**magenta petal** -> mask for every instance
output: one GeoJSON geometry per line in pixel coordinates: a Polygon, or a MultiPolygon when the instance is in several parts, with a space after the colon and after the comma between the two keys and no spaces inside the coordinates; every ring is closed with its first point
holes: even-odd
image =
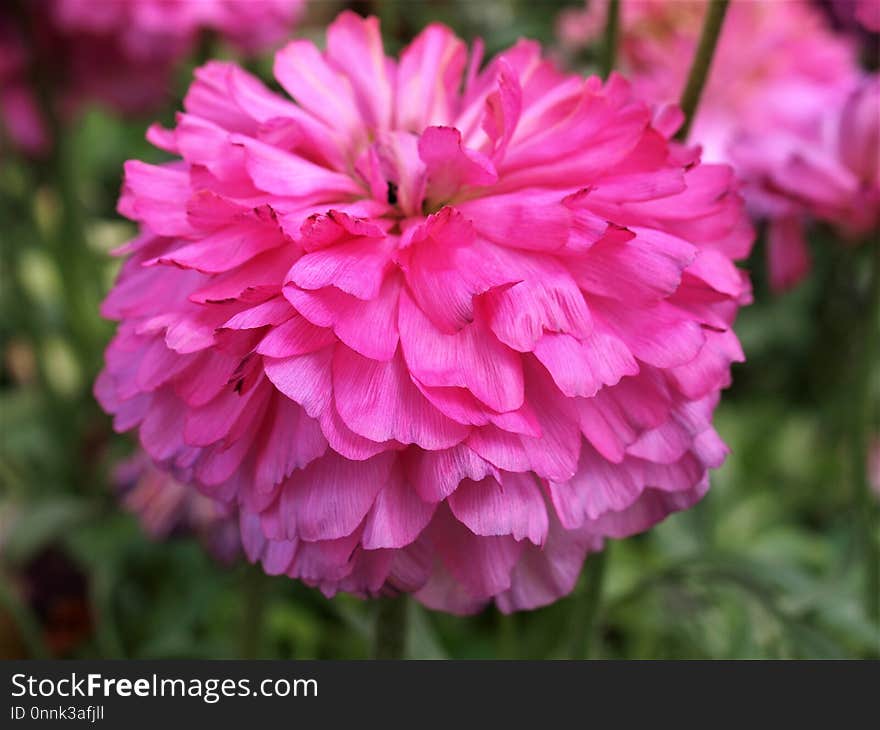
{"type": "Polygon", "coordinates": [[[592,318],[583,294],[569,274],[557,264],[542,260],[532,276],[509,287],[495,289],[485,295],[488,325],[498,338],[512,349],[522,352],[534,351],[536,345],[546,332],[559,332],[582,338],[589,336],[593,328],[592,318]]]}
{"type": "Polygon", "coordinates": [[[707,492],[709,485],[708,479],[704,479],[693,488],[685,491],[670,493],[648,488],[636,503],[620,512],[611,512],[590,523],[589,529],[595,533],[614,538],[623,538],[644,531],[673,513],[688,509],[698,502],[707,492]]]}
{"type": "Polygon", "coordinates": [[[334,245],[334,246],[309,253],[297,260],[288,274],[288,279],[304,289],[316,289],[332,285],[361,299],[372,299],[377,296],[386,272],[390,266],[390,257],[393,249],[394,239],[388,238],[377,239],[365,237],[334,245]]]}
{"type": "Polygon", "coordinates": [[[266,375],[279,391],[292,400],[300,404],[312,418],[317,418],[331,404],[332,383],[330,371],[334,348],[328,347],[308,354],[277,359],[264,357],[264,368],[266,375]]]}
{"type": "Polygon", "coordinates": [[[705,341],[705,335],[700,325],[674,306],[664,301],[642,310],[637,316],[627,304],[605,299],[591,302],[594,312],[601,315],[603,322],[611,333],[620,339],[639,360],[661,368],[672,367],[688,362],[698,353],[705,341]]]}
{"type": "Polygon", "coordinates": [[[413,384],[400,355],[387,363],[369,360],[344,347],[337,347],[333,363],[333,383],[336,407],[343,421],[356,433],[376,441],[396,440],[404,444],[417,444],[423,448],[434,450],[452,446],[464,439],[469,429],[447,418],[429,403],[413,384]]]}
{"type": "Polygon", "coordinates": [[[404,477],[402,471],[398,466],[392,473],[390,481],[378,495],[365,523],[362,544],[365,549],[370,550],[381,548],[401,548],[413,542],[428,524],[436,508],[436,504],[422,500],[417,491],[404,477]]]}
{"type": "Polygon", "coordinates": [[[327,33],[327,57],[335,67],[342,70],[351,80],[356,102],[367,123],[374,129],[387,129],[391,123],[394,70],[393,63],[385,57],[378,20],[374,17],[364,19],[354,13],[344,11],[329,27],[327,33]]]}
{"type": "Polygon", "coordinates": [[[572,531],[564,529],[551,510],[548,536],[543,546],[524,545],[522,554],[512,573],[510,588],[496,597],[497,605],[502,612],[507,613],[518,610],[531,610],[548,604],[570,593],[574,588],[587,554],[600,551],[603,545],[602,538],[586,529],[572,531]]]}
{"type": "Polygon", "coordinates": [[[338,125],[347,130],[351,130],[357,125],[357,108],[350,87],[342,82],[343,76],[326,63],[321,54],[312,42],[304,40],[291,42],[275,55],[274,75],[285,89],[297,102],[331,128],[338,125]],[[345,89],[341,94],[338,89],[345,89]]]}
{"type": "Polygon", "coordinates": [[[427,126],[444,123],[451,119],[451,113],[466,61],[466,46],[447,27],[433,23],[420,33],[402,52],[398,67],[395,115],[400,128],[419,132],[427,126]]]}
{"type": "Polygon", "coordinates": [[[287,536],[309,541],[332,540],[350,535],[360,524],[372,506],[377,494],[389,483],[395,458],[394,454],[384,453],[366,461],[356,462],[345,459],[335,454],[328,454],[292,474],[282,486],[281,509],[287,525],[287,536]]]}
{"type": "Polygon", "coordinates": [[[517,281],[517,275],[495,247],[476,241],[472,225],[459,213],[450,208],[445,208],[431,217],[410,235],[409,261],[404,270],[409,290],[421,309],[441,331],[451,333],[459,330],[474,318],[473,297],[494,287],[517,281]]]}
{"type": "Polygon", "coordinates": [[[366,357],[383,361],[390,360],[397,350],[398,336],[398,303],[400,288],[399,275],[390,275],[382,283],[378,294],[372,300],[364,301],[333,287],[311,292],[301,290],[292,285],[286,285],[283,290],[285,296],[306,319],[322,327],[331,327],[338,338],[355,351],[366,357]]]}
{"type": "Polygon", "coordinates": [[[321,414],[320,421],[321,429],[332,450],[344,457],[356,461],[363,461],[385,451],[404,448],[392,440],[377,442],[359,435],[350,429],[343,421],[339,415],[335,406],[330,406],[321,414]]]}
{"type": "Polygon", "coordinates": [[[466,478],[478,481],[489,475],[498,476],[497,470],[485,460],[478,456],[473,450],[462,444],[449,449],[434,451],[409,450],[404,457],[404,462],[407,468],[408,479],[422,499],[428,502],[440,502],[454,492],[462,480],[466,478]]]}
{"type": "Polygon", "coordinates": [[[542,545],[546,537],[548,526],[544,499],[533,475],[504,472],[500,483],[491,477],[478,481],[464,480],[449,497],[448,504],[454,516],[477,535],[511,535],[517,542],[526,538],[536,545],[542,545]]]}
{"type": "Polygon", "coordinates": [[[428,318],[408,296],[401,297],[399,319],[403,353],[410,372],[422,383],[429,386],[457,386],[466,388],[487,406],[497,411],[513,411],[523,405],[523,378],[520,355],[501,344],[478,320],[466,326],[456,334],[448,335],[436,329],[428,318]]]}
{"type": "Polygon", "coordinates": [[[559,193],[536,190],[525,194],[521,192],[504,195],[489,195],[455,204],[456,209],[472,219],[477,233],[498,245],[530,250],[551,251],[561,249],[568,241],[572,230],[574,214],[564,203],[559,193]]]}
{"type": "Polygon", "coordinates": [[[591,294],[611,297],[630,303],[637,299],[645,301],[657,301],[673,293],[680,284],[683,270],[695,259],[696,247],[681,239],[648,229],[636,229],[628,231],[613,231],[595,244],[583,255],[570,261],[577,283],[591,294]]]}
{"type": "MultiPolygon", "coordinates": [[[[303,317],[299,315],[295,315],[283,323],[270,330],[260,342],[256,350],[258,354],[273,358],[285,358],[297,355],[302,355],[326,348],[336,341],[331,330],[314,326],[303,317]]],[[[289,304],[285,301],[289,312],[289,304]]]]}
{"type": "Polygon", "coordinates": [[[289,475],[296,469],[301,469],[324,454],[327,449],[327,443],[317,422],[310,418],[300,406],[286,399],[276,399],[274,405],[274,415],[264,428],[264,432],[261,436],[262,444],[256,456],[257,465],[254,476],[254,490],[259,494],[274,493],[274,487],[289,475]]]}
{"type": "Polygon", "coordinates": [[[446,202],[460,188],[470,186],[487,186],[497,181],[497,173],[491,161],[480,153],[462,146],[461,132],[452,127],[428,127],[422,134],[419,140],[419,156],[425,164],[427,195],[431,201],[446,202]]]}
{"type": "Polygon", "coordinates": [[[639,370],[638,365],[631,352],[621,340],[606,332],[597,329],[591,336],[581,341],[567,334],[545,334],[535,346],[534,353],[550,374],[558,387],[567,396],[593,397],[604,385],[615,385],[623,376],[636,374],[639,370]]]}
{"type": "Polygon", "coordinates": [[[578,529],[588,520],[593,520],[609,512],[618,512],[628,507],[638,499],[643,490],[643,486],[634,472],[627,463],[615,464],[607,462],[591,449],[584,448],[581,455],[578,471],[572,479],[563,483],[552,481],[549,484],[551,498],[561,523],[568,529],[578,529]]]}
{"type": "Polygon", "coordinates": [[[249,176],[257,187],[266,192],[284,196],[314,199],[316,190],[320,190],[318,198],[332,198],[333,194],[351,194],[359,192],[356,184],[348,177],[315,164],[270,145],[242,135],[231,135],[230,140],[233,144],[241,146],[245,151],[245,162],[249,176]]]}
{"type": "Polygon", "coordinates": [[[477,536],[455,518],[446,507],[439,507],[430,525],[428,533],[433,546],[451,575],[465,587],[472,596],[485,600],[510,587],[511,571],[522,550],[523,543],[519,543],[510,536],[477,536]]]}
{"type": "Polygon", "coordinates": [[[182,435],[184,424],[184,414],[178,407],[175,399],[172,393],[167,387],[157,393],[150,402],[142,423],[140,433],[141,444],[150,456],[157,461],[163,461],[173,456],[182,446],[183,442],[182,435]]]}

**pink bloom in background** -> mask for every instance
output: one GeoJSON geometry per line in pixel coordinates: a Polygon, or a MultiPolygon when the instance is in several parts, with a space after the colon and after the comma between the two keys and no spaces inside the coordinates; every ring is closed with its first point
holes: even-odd
{"type": "Polygon", "coordinates": [[[6,135],[13,145],[29,155],[37,155],[42,153],[49,147],[49,136],[39,110],[37,100],[31,86],[31,80],[29,76],[26,47],[23,40],[6,17],[0,13],[0,151],[6,135]]]}
{"type": "Polygon", "coordinates": [[[155,108],[171,97],[172,75],[180,61],[195,51],[201,33],[212,32],[247,55],[274,49],[289,35],[302,14],[306,0],[34,0],[26,4],[27,33],[11,10],[0,11],[0,123],[14,145],[29,154],[44,154],[49,148],[49,139],[32,82],[41,75],[59,114],[66,117],[85,102],[99,101],[122,113],[141,113],[155,108]]]}
{"type": "MultiPolygon", "coordinates": [[[[812,219],[831,224],[847,239],[858,240],[874,229],[880,220],[877,137],[880,114],[876,93],[876,77],[867,78],[858,66],[854,41],[831,32],[818,9],[805,2],[755,2],[735,0],[730,7],[690,139],[702,145],[705,160],[731,162],[745,184],[743,191],[754,217],[769,220],[768,251],[771,282],[775,289],[787,288],[802,279],[810,267],[803,225],[812,219]]],[[[697,43],[706,5],[704,1],[623,0],[620,68],[632,77],[635,93],[659,105],[679,99],[697,43]]],[[[561,39],[571,48],[597,40],[603,26],[607,2],[593,0],[586,10],[562,14],[559,27],[561,39]]]]}
{"type": "Polygon", "coordinates": [[[220,562],[230,563],[241,554],[241,546],[235,510],[231,505],[212,499],[181,483],[155,466],[145,454],[139,453],[116,467],[112,478],[124,508],[136,516],[144,531],[153,539],[161,540],[180,535],[195,535],[213,557],[220,562]]]}
{"type": "Polygon", "coordinates": [[[877,0],[847,0],[851,3],[854,2],[855,6],[855,16],[859,23],[866,29],[873,32],[880,32],[880,2],[877,0]]]}
{"type": "Polygon", "coordinates": [[[140,224],[141,234],[119,252],[128,258],[102,312],[120,323],[95,391],[118,431],[135,429],[152,460],[239,512],[244,551],[270,574],[286,574],[325,591],[371,595],[410,592],[428,607],[460,613],[474,612],[493,599],[504,612],[544,605],[571,591],[586,555],[696,503],[708,489],[708,470],[721,464],[727,450],[711,426],[713,410],[742,352],[730,326],[750,287],[732,262],[748,255],[753,236],[728,166],[700,164],[696,151],[668,141],[682,119],[673,107],[655,116],[618,75],[606,82],[561,74],[526,40],[482,66],[482,44],[470,50],[443,25],[427,27],[395,60],[384,55],[378,22],[345,12],[328,28],[326,52],[301,39],[276,55],[274,76],[290,97],[274,93],[235,64],[212,62],[199,69],[174,130],[151,127],[148,139],[181,159],[165,165],[128,162],[119,211],[140,224]]]}
{"type": "Polygon", "coordinates": [[[244,52],[258,53],[282,42],[289,36],[292,27],[302,13],[307,0],[55,0],[52,9],[56,25],[66,33],[100,36],[113,36],[130,57],[150,61],[182,56],[192,50],[201,31],[212,30],[244,52]]]}
{"type": "Polygon", "coordinates": [[[831,16],[835,23],[847,32],[867,34],[880,32],[880,3],[876,0],[815,0],[816,5],[826,10],[831,16]]]}

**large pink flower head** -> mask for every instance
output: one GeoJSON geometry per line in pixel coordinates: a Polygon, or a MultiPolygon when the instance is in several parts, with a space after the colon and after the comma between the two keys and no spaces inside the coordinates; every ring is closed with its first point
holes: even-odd
{"type": "MultiPolygon", "coordinates": [[[[781,289],[798,282],[810,268],[803,227],[806,220],[821,220],[838,228],[846,237],[862,238],[880,221],[880,199],[876,182],[880,161],[870,141],[880,121],[880,112],[861,88],[873,86],[859,69],[854,41],[831,31],[818,8],[806,2],[758,2],[734,0],[729,8],[690,139],[702,145],[704,159],[732,163],[745,183],[743,191],[753,215],[769,221],[769,256],[771,283],[781,289]],[[852,119],[856,92],[865,100],[860,118],[852,119]],[[849,139],[839,139],[839,132],[858,124],[861,133],[849,139]],[[852,157],[873,168],[869,176],[851,166],[852,157]]],[[[703,0],[625,0],[622,4],[621,68],[632,77],[635,93],[658,105],[679,99],[695,50],[707,3],[703,0]]],[[[562,40],[571,47],[597,39],[603,25],[608,2],[593,0],[586,10],[563,15],[559,28],[562,40]]]]}
{"type": "Polygon", "coordinates": [[[377,19],[344,13],[328,28],[326,52],[297,40],[276,54],[274,76],[294,101],[273,92],[234,64],[210,63],[198,71],[174,130],[150,129],[150,140],[181,158],[163,166],[129,161],[119,210],[142,226],[102,313],[121,322],[95,392],[120,431],[138,428],[142,445],[153,459],[213,497],[238,505],[245,551],[271,574],[288,574],[330,594],[411,592],[427,606],[464,614],[493,600],[505,611],[541,606],[572,590],[586,553],[600,549],[605,537],[626,537],[699,500],[726,451],[710,422],[732,362],[743,357],[730,325],[749,285],[731,261],[747,255],[753,238],[728,167],[700,164],[695,152],[669,142],[681,114],[670,108],[656,121],[619,75],[603,82],[559,73],[532,42],[522,41],[481,68],[481,44],[471,51],[445,26],[430,25],[395,60],[384,55],[377,19]]]}
{"type": "Polygon", "coordinates": [[[289,35],[305,7],[305,0],[31,0],[19,14],[10,9],[0,9],[0,122],[14,145],[28,154],[44,154],[51,144],[33,83],[38,78],[62,115],[67,115],[87,101],[98,101],[124,113],[140,113],[154,108],[170,97],[172,74],[179,63],[196,49],[201,33],[213,33],[245,55],[273,49],[289,35]]]}

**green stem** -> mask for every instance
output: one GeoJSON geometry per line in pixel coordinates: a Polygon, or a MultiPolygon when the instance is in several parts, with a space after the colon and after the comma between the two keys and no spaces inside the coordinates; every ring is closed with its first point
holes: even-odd
{"type": "Polygon", "coordinates": [[[244,659],[257,659],[260,655],[263,637],[263,628],[266,609],[267,587],[267,579],[259,566],[245,565],[242,580],[242,585],[244,592],[241,632],[241,649],[240,656],[244,659]]]}
{"type": "Polygon", "coordinates": [[[63,316],[70,339],[84,373],[91,373],[99,365],[95,355],[98,351],[102,335],[90,326],[102,294],[97,259],[87,246],[83,207],[79,195],[81,178],[71,142],[71,130],[65,127],[56,103],[54,73],[40,52],[33,18],[24,9],[23,2],[14,5],[23,31],[34,50],[34,61],[32,65],[32,78],[42,119],[48,128],[52,149],[45,176],[57,192],[62,214],[56,228],[46,235],[46,249],[55,262],[61,282],[64,309],[63,316]]]}
{"type": "Polygon", "coordinates": [[[596,622],[599,613],[604,576],[607,568],[609,544],[604,550],[589,556],[585,564],[584,577],[584,586],[575,605],[575,615],[574,640],[572,645],[573,653],[573,658],[590,658],[593,647],[593,640],[597,629],[596,622]]]}
{"type": "Polygon", "coordinates": [[[405,595],[394,598],[384,598],[379,600],[378,612],[376,618],[375,641],[373,655],[375,659],[400,659],[404,658],[407,617],[407,603],[405,595]]]}
{"type": "Polygon", "coordinates": [[[620,11],[620,4],[619,0],[610,0],[608,5],[606,21],[604,32],[604,38],[600,60],[600,73],[603,78],[607,78],[615,66],[619,37],[620,11]]]}
{"type": "Polygon", "coordinates": [[[865,612],[869,619],[880,627],[880,548],[875,533],[877,509],[867,473],[869,455],[877,411],[876,390],[877,365],[880,360],[880,286],[880,245],[873,243],[871,252],[871,270],[863,332],[859,338],[864,345],[853,406],[852,453],[853,461],[852,465],[858,512],[858,517],[865,568],[865,612]]]}
{"type": "Polygon", "coordinates": [[[695,116],[704,87],[710,71],[713,58],[729,2],[729,0],[710,0],[694,60],[691,67],[684,91],[681,98],[680,106],[685,116],[685,122],[675,137],[681,141],[686,140],[695,116]]]}

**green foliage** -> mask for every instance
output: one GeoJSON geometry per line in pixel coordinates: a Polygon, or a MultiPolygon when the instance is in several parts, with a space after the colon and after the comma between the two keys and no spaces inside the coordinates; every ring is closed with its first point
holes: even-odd
{"type": "MultiPolygon", "coordinates": [[[[0,307],[0,650],[0,654],[36,656],[48,653],[79,657],[221,657],[362,658],[370,655],[376,606],[344,595],[329,601],[316,591],[284,578],[268,578],[246,565],[220,566],[189,537],[153,542],[120,509],[108,483],[110,469],[131,447],[113,433],[91,397],[91,386],[112,328],[96,312],[118,266],[106,253],[134,231],[114,213],[124,159],[166,159],[143,140],[147,120],[123,120],[93,108],[67,132],[54,159],[39,163],[14,158],[0,166],[0,307]],[[54,650],[45,617],[28,602],[28,567],[49,549],[61,554],[84,580],[88,623],[76,643],[54,650]]],[[[610,545],[602,599],[591,636],[584,636],[585,579],[571,596],[539,611],[505,617],[492,608],[466,620],[408,605],[407,654],[425,658],[561,658],[581,655],[588,640],[592,656],[607,658],[826,658],[879,656],[880,634],[866,612],[869,571],[865,546],[878,539],[877,502],[865,499],[852,453],[854,408],[876,402],[877,391],[855,392],[860,370],[878,365],[864,343],[878,332],[864,329],[869,250],[846,249],[821,230],[814,238],[815,273],[809,282],[793,293],[773,297],[766,288],[760,244],[752,261],[756,303],[743,312],[738,328],[750,362],[735,369],[735,384],[717,412],[717,429],[733,450],[707,498],[690,512],[676,515],[645,535],[610,545]]],[[[465,37],[484,36],[489,54],[525,35],[551,42],[554,17],[563,2],[428,2],[373,3],[393,50],[431,19],[447,22],[465,37]]],[[[313,10],[317,21],[336,10],[331,2],[313,10]]],[[[270,65],[263,59],[250,67],[265,74],[270,65]]],[[[159,116],[170,123],[177,102],[159,116]]]]}

